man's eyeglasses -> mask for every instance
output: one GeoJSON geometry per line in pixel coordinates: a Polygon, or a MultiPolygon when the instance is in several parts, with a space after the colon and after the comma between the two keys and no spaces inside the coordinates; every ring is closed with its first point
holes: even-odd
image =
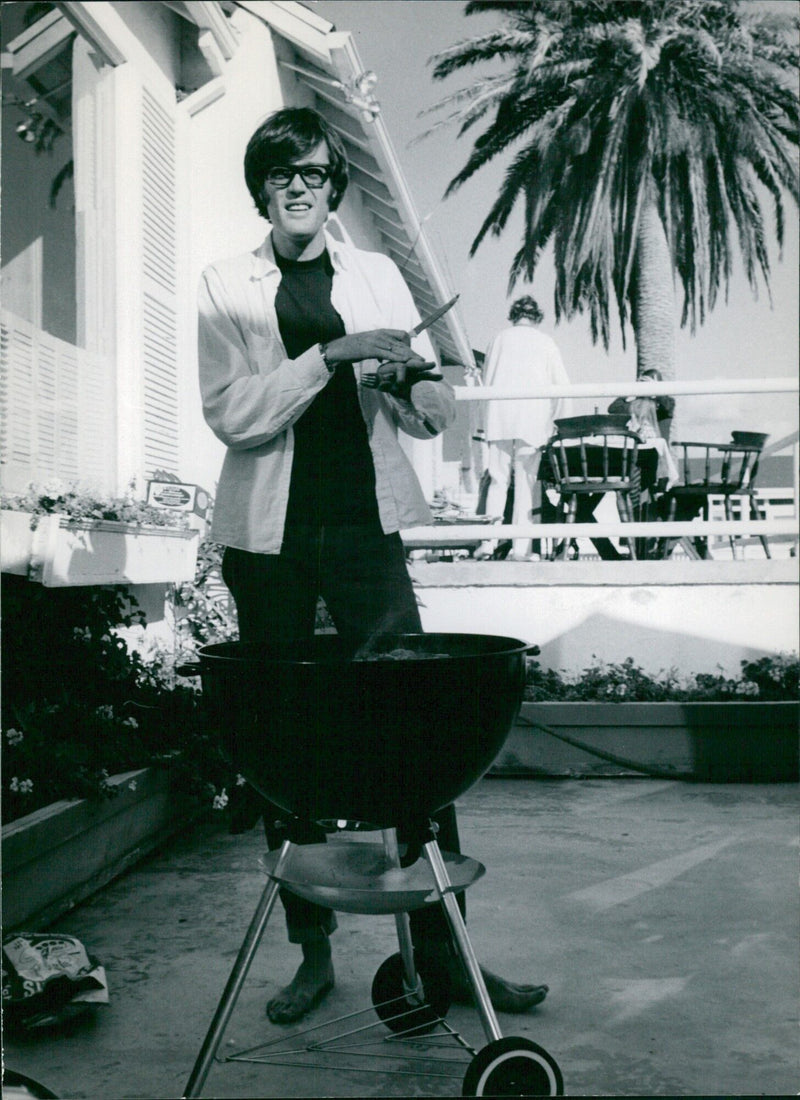
{"type": "Polygon", "coordinates": [[[312,189],[320,189],[331,176],[330,166],[309,164],[300,166],[275,166],[268,169],[265,176],[266,182],[279,189],[287,188],[296,175],[300,175],[305,185],[312,189]]]}

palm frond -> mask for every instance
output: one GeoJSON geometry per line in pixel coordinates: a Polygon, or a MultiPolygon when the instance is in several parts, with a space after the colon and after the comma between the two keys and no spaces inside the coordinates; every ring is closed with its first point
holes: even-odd
{"type": "Polygon", "coordinates": [[[417,117],[423,117],[447,106],[456,107],[447,116],[439,119],[412,140],[408,145],[414,146],[444,127],[460,126],[460,133],[464,133],[483,118],[502,97],[508,95],[512,81],[505,75],[484,80],[441,101],[431,108],[426,108],[419,112],[417,117]]]}
{"type": "Polygon", "coordinates": [[[518,53],[523,53],[535,43],[534,36],[529,33],[512,30],[501,30],[489,33],[477,39],[465,40],[432,56],[428,62],[434,66],[432,75],[435,80],[441,80],[462,69],[487,61],[493,61],[518,53]]]}
{"type": "Polygon", "coordinates": [[[439,100],[434,104],[418,110],[417,117],[421,118],[451,107],[463,107],[466,111],[474,101],[487,95],[494,91],[500,92],[510,89],[516,80],[513,74],[497,74],[477,81],[466,87],[453,92],[439,100]]]}
{"type": "Polygon", "coordinates": [[[532,4],[519,0],[468,0],[465,6],[465,15],[477,14],[476,13],[501,11],[510,14],[516,14],[523,8],[530,8],[532,4]]]}
{"type": "Polygon", "coordinates": [[[514,207],[530,179],[535,177],[539,182],[537,190],[542,201],[548,190],[544,182],[548,172],[542,149],[538,145],[528,147],[519,154],[506,173],[497,199],[491,208],[470,247],[470,256],[474,255],[485,237],[490,232],[497,237],[501,234],[514,207]]]}
{"type": "Polygon", "coordinates": [[[505,232],[512,211],[524,197],[523,238],[509,268],[509,290],[522,276],[532,280],[544,249],[552,245],[555,265],[554,301],[557,319],[587,313],[594,338],[608,341],[610,299],[615,298],[624,341],[627,322],[639,323],[634,306],[641,283],[640,236],[657,215],[683,296],[681,323],[695,327],[728,289],[738,253],[754,292],[762,280],[769,289],[770,269],[762,187],[772,202],[778,246],[784,241],[786,196],[799,205],[798,138],[800,127],[797,42],[780,26],[753,17],[753,7],[727,0],[469,0],[466,14],[495,12],[505,21],[500,29],[460,43],[433,58],[435,80],[483,62],[500,62],[502,73],[430,108],[450,112],[445,123],[458,124],[460,136],[483,124],[466,161],[445,192],[450,195],[495,157],[510,157],[502,184],[470,248],[473,255],[486,236],[505,232]]]}
{"type": "Polygon", "coordinates": [[[542,113],[546,116],[560,110],[555,105],[550,109],[550,104],[530,99],[520,100],[505,96],[499,107],[494,121],[483,134],[476,139],[471,155],[462,170],[451,180],[445,193],[449,195],[455,191],[482,167],[497,156],[504,152],[517,140],[525,134],[534,147],[538,141],[537,123],[542,113]]]}

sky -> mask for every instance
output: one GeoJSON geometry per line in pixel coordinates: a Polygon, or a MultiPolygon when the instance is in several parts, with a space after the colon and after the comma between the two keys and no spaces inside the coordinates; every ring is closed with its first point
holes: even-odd
{"type": "MultiPolygon", "coordinates": [[[[454,126],[441,128],[432,136],[417,140],[439,115],[418,117],[446,95],[466,85],[475,69],[435,83],[429,58],[437,51],[499,25],[500,16],[490,12],[464,17],[464,0],[305,0],[309,8],[352,35],[364,67],[377,73],[376,98],[417,206],[456,290],[462,295],[458,306],[473,347],[483,352],[494,332],[507,325],[508,304],[522,293],[533,293],[546,315],[542,327],[556,339],[572,382],[621,381],[635,377],[635,352],[631,332],[624,350],[618,328],[613,330],[609,351],[592,343],[586,316],[555,325],[553,305],[554,277],[549,255],[545,255],[531,285],[519,282],[508,296],[508,272],[522,233],[521,211],[516,209],[502,237],[484,240],[473,259],[468,249],[495,198],[508,158],[497,158],[448,199],[443,197],[448,184],[465,162],[481,126],[460,139],[454,126]]],[[[693,337],[687,328],[677,334],[678,377],[692,380],[797,376],[800,321],[798,314],[798,211],[790,198],[786,206],[787,223],[782,260],[772,234],[771,261],[771,297],[762,283],[757,300],[740,271],[733,280],[727,304],[721,301],[693,337]]],[[[680,398],[682,436],[726,441],[732,428],[768,431],[773,442],[798,428],[796,396],[784,395],[695,396],[680,398]]],[[[768,225],[772,225],[772,208],[767,205],[768,225]]]]}

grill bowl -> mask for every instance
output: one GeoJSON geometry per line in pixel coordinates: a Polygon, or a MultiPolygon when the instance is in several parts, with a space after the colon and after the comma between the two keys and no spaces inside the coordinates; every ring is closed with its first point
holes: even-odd
{"type": "Polygon", "coordinates": [[[525,657],[531,646],[516,639],[489,635],[432,633],[381,635],[371,655],[400,649],[414,651],[414,659],[352,660],[336,635],[320,635],[302,645],[273,647],[233,642],[202,646],[198,653],[205,701],[229,761],[261,794],[284,810],[304,819],[363,822],[379,828],[414,826],[458,797],[484,774],[498,754],[520,708],[525,680],[525,657]]]}

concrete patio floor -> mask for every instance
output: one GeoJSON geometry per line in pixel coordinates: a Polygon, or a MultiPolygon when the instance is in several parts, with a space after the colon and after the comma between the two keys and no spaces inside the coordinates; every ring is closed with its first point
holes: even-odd
{"type": "MultiPolygon", "coordinates": [[[[458,803],[463,852],[487,865],[487,874],[468,890],[468,925],[475,952],[490,968],[521,981],[548,982],[551,992],[542,1006],[522,1016],[500,1015],[502,1035],[520,1035],[541,1045],[560,1063],[567,1095],[720,1096],[798,1093],[798,1003],[797,788],[793,785],[698,785],[650,780],[541,781],[485,779],[458,803]]],[[[82,1100],[179,1098],[263,886],[260,829],[238,837],[205,823],[184,834],[58,922],[57,928],[80,938],[108,970],[111,1003],[67,1031],[5,1040],[5,1065],[49,1086],[59,1097],[82,1100]]],[[[394,1047],[378,1041],[366,1056],[304,1055],[305,1067],[234,1062],[213,1066],[203,1096],[219,1098],[457,1096],[470,1056],[447,1044],[458,1060],[449,1077],[433,1077],[431,1064],[391,1058],[394,1047]]],[[[346,1026],[373,1021],[369,988],[380,962],[398,949],[393,917],[342,914],[334,942],[337,989],[309,1018],[314,1025],[362,1008],[369,1011],[346,1026]]],[[[273,1027],[264,1018],[264,1001],[293,974],[296,956],[286,943],[282,912],[273,914],[220,1049],[227,1055],[292,1031],[273,1027]]],[[[447,1020],[475,1049],[486,1042],[475,1010],[453,1006],[447,1020]]],[[[388,1034],[381,1025],[365,1034],[379,1040],[388,1034]]]]}

